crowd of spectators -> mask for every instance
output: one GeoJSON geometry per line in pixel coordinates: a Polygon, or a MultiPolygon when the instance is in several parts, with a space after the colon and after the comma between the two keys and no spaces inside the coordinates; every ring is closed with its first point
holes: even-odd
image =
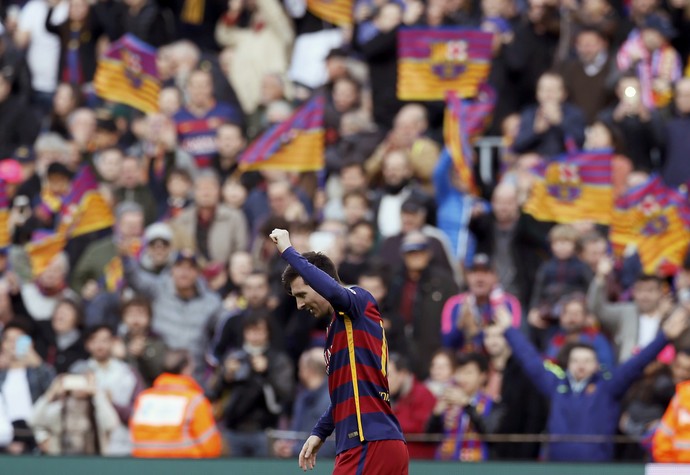
{"type": "MultiPolygon", "coordinates": [[[[355,0],[353,27],[338,27],[316,17],[302,0],[9,0],[0,4],[0,174],[8,192],[10,245],[0,251],[0,448],[8,454],[132,454],[130,425],[137,396],[162,376],[167,350],[187,350],[191,374],[210,400],[227,455],[239,457],[295,457],[303,435],[330,404],[321,354],[328,322],[298,310],[279,282],[284,265],[268,235],[273,228],[287,228],[297,251],[320,250],[336,262],[343,283],[365,287],[377,299],[387,333],[391,402],[409,439],[412,457],[464,461],[523,459],[611,461],[649,458],[648,441],[674,395],[675,385],[690,378],[690,340],[686,331],[690,300],[690,256],[681,267],[643,274],[631,248],[616,258],[611,255],[607,228],[588,222],[561,224],[539,222],[521,211],[534,180],[530,168],[572,148],[614,148],[613,185],[618,196],[658,172],[668,186],[685,186],[690,180],[690,69],[690,0],[355,0]],[[397,31],[409,26],[478,28],[494,34],[489,82],[498,97],[484,135],[502,137],[504,145],[492,154],[491,173],[478,173],[479,197],[460,181],[442,141],[443,103],[404,103],[397,99],[397,31]],[[251,141],[315,93],[324,94],[325,166],[321,172],[242,171],[237,160],[251,141]],[[92,81],[104,48],[128,32],[155,47],[160,81],[159,112],[147,114],[97,98],[92,81]],[[92,166],[99,180],[98,191],[114,212],[115,225],[70,242],[40,269],[32,268],[26,247],[41,230],[53,228],[78,170],[92,166]],[[546,434],[562,437],[551,444],[525,439],[517,443],[481,437],[499,434],[546,434]],[[266,436],[269,429],[293,430],[299,437],[274,440],[266,436]],[[615,447],[607,436],[630,435],[632,442],[615,447]],[[72,387],[77,375],[86,375],[86,385],[72,387]]],[[[335,454],[329,444],[319,454],[335,454]]]]}

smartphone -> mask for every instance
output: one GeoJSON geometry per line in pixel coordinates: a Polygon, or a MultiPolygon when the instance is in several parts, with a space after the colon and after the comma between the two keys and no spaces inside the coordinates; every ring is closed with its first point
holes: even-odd
{"type": "Polygon", "coordinates": [[[15,346],[15,355],[19,358],[26,356],[31,348],[32,340],[28,335],[21,335],[17,340],[15,346]]]}
{"type": "Polygon", "coordinates": [[[65,391],[75,391],[86,390],[88,387],[88,379],[83,375],[68,374],[63,376],[62,381],[62,386],[65,391]]]}

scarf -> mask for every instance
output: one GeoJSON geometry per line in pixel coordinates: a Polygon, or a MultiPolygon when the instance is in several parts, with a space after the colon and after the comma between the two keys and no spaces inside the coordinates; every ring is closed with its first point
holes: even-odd
{"type": "MultiPolygon", "coordinates": [[[[468,415],[463,407],[453,406],[444,413],[444,438],[438,450],[436,459],[441,460],[470,461],[480,461],[488,459],[488,445],[484,442],[476,440],[477,432],[468,415]]],[[[470,405],[474,407],[478,415],[482,418],[488,416],[492,408],[493,402],[486,394],[480,392],[473,399],[470,405]]]]}

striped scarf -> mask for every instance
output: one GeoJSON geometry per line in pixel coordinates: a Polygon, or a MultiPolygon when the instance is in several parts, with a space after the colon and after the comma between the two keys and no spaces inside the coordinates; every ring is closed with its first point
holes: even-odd
{"type": "MultiPolygon", "coordinates": [[[[484,442],[476,440],[477,432],[464,408],[455,406],[448,409],[444,415],[444,438],[438,450],[436,459],[441,460],[472,461],[488,460],[488,445],[484,442]]],[[[494,403],[489,396],[481,392],[473,398],[472,403],[478,415],[482,418],[488,416],[494,403]]]]}

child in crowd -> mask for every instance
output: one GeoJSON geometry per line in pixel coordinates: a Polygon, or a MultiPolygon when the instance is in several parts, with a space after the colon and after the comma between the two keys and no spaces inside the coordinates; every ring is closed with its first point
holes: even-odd
{"type": "Polygon", "coordinates": [[[458,356],[452,382],[440,395],[426,429],[432,433],[443,433],[444,437],[438,449],[436,458],[440,460],[479,461],[488,460],[488,445],[484,442],[476,440],[476,435],[490,433],[495,427],[498,411],[493,412],[494,402],[482,390],[486,383],[488,370],[488,361],[483,355],[476,353],[466,353],[458,356]]]}
{"type": "Polygon", "coordinates": [[[530,324],[534,327],[542,329],[552,326],[556,321],[557,315],[554,311],[554,306],[563,295],[574,292],[586,293],[593,274],[592,270],[577,257],[576,253],[579,236],[577,231],[573,226],[566,224],[560,224],[552,228],[548,235],[552,253],[552,258],[540,266],[536,278],[528,317],[530,324]]]}

